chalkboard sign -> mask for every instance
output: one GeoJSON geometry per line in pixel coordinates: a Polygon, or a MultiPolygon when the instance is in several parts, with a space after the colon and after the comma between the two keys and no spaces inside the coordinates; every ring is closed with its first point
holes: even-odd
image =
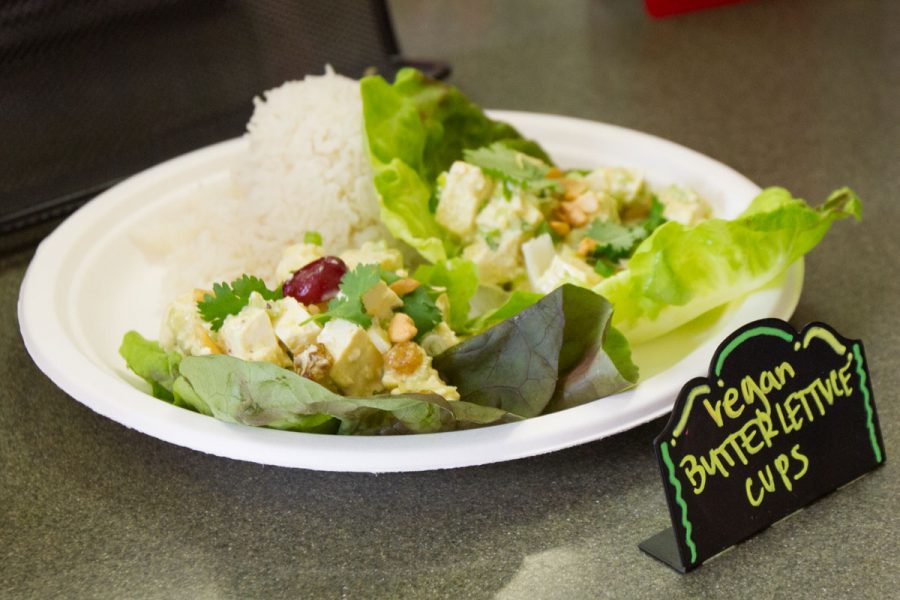
{"type": "Polygon", "coordinates": [[[673,527],[639,544],[641,549],[683,573],[835,489],[855,479],[883,463],[885,455],[862,342],[844,338],[824,323],[811,323],[798,334],[788,323],[777,319],[765,319],[745,325],[728,337],[716,350],[707,377],[691,379],[681,390],[668,423],[654,443],[673,527]]]}

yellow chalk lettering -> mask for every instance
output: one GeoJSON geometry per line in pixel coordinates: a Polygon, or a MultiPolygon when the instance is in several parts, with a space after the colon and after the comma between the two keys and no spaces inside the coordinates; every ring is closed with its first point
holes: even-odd
{"type": "Polygon", "coordinates": [[[686,454],[678,465],[683,469],[689,480],[693,489],[694,493],[699,495],[704,490],[706,481],[706,472],[697,462],[694,456],[690,454],[686,454]],[[688,463],[688,467],[685,467],[686,463],[688,463]]]}
{"type": "MultiPolygon", "coordinates": [[[[786,434],[792,433],[795,429],[795,423],[789,419],[786,419],[785,414],[785,410],[781,404],[776,404],[775,407],[781,430],[786,434]]],[[[795,394],[791,394],[786,401],[786,402],[793,398],[795,394]]]]}
{"type": "Polygon", "coordinates": [[[832,390],[835,395],[839,397],[844,397],[846,395],[841,387],[838,387],[838,374],[837,370],[832,370],[829,375],[829,383],[832,390]]]}
{"type": "Polygon", "coordinates": [[[816,404],[819,410],[820,415],[823,416],[825,415],[825,409],[822,403],[816,390],[816,380],[804,389],[804,393],[808,394],[812,397],[816,404]]]}
{"type": "Polygon", "coordinates": [[[850,396],[852,392],[852,388],[848,384],[852,377],[852,373],[847,373],[851,365],[853,354],[848,354],[847,362],[844,367],[841,368],[839,374],[839,379],[841,383],[844,390],[846,396],[850,396]]]}
{"type": "Polygon", "coordinates": [[[725,394],[724,403],[725,412],[727,416],[733,419],[738,418],[742,413],[745,407],[744,405],[741,405],[739,409],[735,409],[734,407],[737,403],[739,399],[739,395],[737,389],[729,387],[725,394]]]}
{"type": "Polygon", "coordinates": [[[790,479],[787,474],[790,463],[788,456],[784,454],[779,454],[775,459],[774,463],[784,485],[788,491],[792,491],[792,484],[790,479]]]}
{"type": "MultiPolygon", "coordinates": [[[[733,434],[727,438],[723,445],[726,444],[730,444],[734,451],[738,456],[739,460],[745,465],[748,465],[748,460],[739,444],[739,439],[742,435],[744,429],[743,427],[740,431],[733,434]]],[[[733,462],[730,466],[734,466],[733,462]]]]}
{"type": "Polygon", "coordinates": [[[753,477],[747,477],[745,482],[746,492],[748,500],[752,506],[757,507],[761,505],[765,492],[761,489],[758,497],[754,497],[752,490],[753,484],[753,477]]]}
{"type": "Polygon", "coordinates": [[[762,436],[767,447],[772,447],[772,438],[776,437],[780,433],[775,428],[774,430],[772,418],[770,413],[757,410],[756,417],[758,424],[760,433],[762,436]]]}
{"type": "Polygon", "coordinates": [[[760,376],[759,386],[766,395],[774,391],[780,390],[782,386],[780,382],[775,377],[771,371],[763,371],[760,376]]]}
{"type": "Polygon", "coordinates": [[[804,476],[808,470],[809,463],[809,459],[803,454],[799,451],[799,444],[795,444],[791,450],[791,455],[796,459],[803,463],[802,469],[798,473],[794,475],[794,479],[798,480],[804,476]]]}
{"type": "Polygon", "coordinates": [[[796,402],[792,402],[792,400],[796,400],[798,397],[792,394],[784,401],[784,408],[791,423],[791,429],[785,432],[799,430],[803,424],[803,419],[797,417],[797,413],[799,413],[802,407],[796,402]]]}
{"type": "Polygon", "coordinates": [[[722,400],[717,400],[714,408],[711,404],[709,398],[705,398],[703,401],[704,406],[718,427],[722,427],[724,423],[721,412],[722,410],[722,400]]]}
{"type": "Polygon", "coordinates": [[[831,380],[827,379],[817,378],[814,383],[815,383],[822,395],[822,396],[829,406],[833,405],[834,401],[834,392],[831,380]]]}
{"type": "Polygon", "coordinates": [[[775,487],[774,476],[771,469],[771,466],[767,465],[764,470],[761,470],[757,473],[764,490],[770,492],[775,492],[775,487]]]}
{"type": "Polygon", "coordinates": [[[775,374],[781,383],[781,386],[783,386],[789,376],[791,378],[795,377],[795,373],[794,369],[791,364],[786,361],[776,367],[775,368],[775,374]]]}
{"type": "Polygon", "coordinates": [[[809,403],[806,397],[808,391],[808,387],[796,392],[797,397],[801,402],[805,413],[807,418],[811,421],[815,418],[809,406],[809,403]]]}
{"type": "Polygon", "coordinates": [[[747,404],[753,404],[757,396],[765,404],[768,410],[769,403],[768,399],[760,388],[758,384],[751,376],[747,375],[741,380],[741,390],[744,402],[747,404]]]}
{"type": "Polygon", "coordinates": [[[727,452],[721,447],[712,450],[709,454],[709,460],[704,456],[700,456],[700,462],[704,469],[708,475],[714,475],[718,473],[726,478],[730,475],[728,471],[721,462],[720,455],[723,455],[728,463],[732,466],[735,464],[733,460],[727,452]]]}
{"type": "MultiPolygon", "coordinates": [[[[762,442],[758,442],[757,444],[753,444],[753,438],[756,436],[760,429],[759,423],[755,420],[754,421],[750,421],[740,430],[741,438],[741,444],[751,455],[755,454],[764,447],[762,442]]],[[[744,464],[747,464],[745,460],[744,464]]]]}

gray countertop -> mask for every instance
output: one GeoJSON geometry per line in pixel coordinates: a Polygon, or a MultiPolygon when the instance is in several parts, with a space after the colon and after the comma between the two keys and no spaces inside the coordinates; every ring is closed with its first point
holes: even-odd
{"type": "Polygon", "coordinates": [[[865,201],[863,223],[840,222],[807,260],[805,288],[792,324],[821,320],[865,342],[888,458],[887,465],[683,577],[640,553],[636,543],[667,526],[667,513],[650,442],[663,425],[662,419],[606,440],[530,459],[450,471],[384,475],[336,474],[277,468],[213,457],[153,439],[95,414],[56,388],[32,363],[21,342],[15,313],[18,290],[34,246],[5,240],[0,273],[0,597],[191,598],[305,597],[343,598],[818,597],[895,597],[900,587],[900,478],[893,452],[900,447],[897,356],[900,288],[900,207],[900,2],[843,0],[759,0],[658,21],[644,16],[638,1],[411,2],[392,2],[401,44],[409,56],[446,58],[455,68],[451,80],[484,106],[563,114],[609,122],[662,136],[719,159],[762,185],[782,185],[817,203],[836,186],[851,185],[865,201]]]}

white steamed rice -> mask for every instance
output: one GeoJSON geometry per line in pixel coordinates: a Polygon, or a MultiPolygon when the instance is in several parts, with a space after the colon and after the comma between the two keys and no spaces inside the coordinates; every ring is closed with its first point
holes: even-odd
{"type": "Polygon", "coordinates": [[[254,100],[255,108],[246,136],[250,148],[243,161],[232,171],[233,188],[202,192],[135,236],[144,250],[164,260],[166,269],[165,293],[166,297],[198,287],[208,287],[213,281],[230,280],[245,272],[261,276],[272,284],[275,267],[285,246],[301,241],[305,231],[313,230],[321,233],[326,253],[335,253],[370,240],[390,238],[380,222],[378,203],[367,155],[358,82],[333,73],[329,67],[323,76],[308,76],[302,81],[289,82],[254,100]]]}

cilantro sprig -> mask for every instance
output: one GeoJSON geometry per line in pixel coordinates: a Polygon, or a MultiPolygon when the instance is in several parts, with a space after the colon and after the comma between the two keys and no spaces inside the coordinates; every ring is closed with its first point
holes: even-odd
{"type": "Polygon", "coordinates": [[[237,315],[248,303],[252,292],[257,292],[266,300],[276,300],[282,298],[282,288],[277,288],[273,290],[268,289],[262,280],[254,276],[245,274],[228,284],[224,282],[213,284],[213,294],[206,293],[201,301],[197,302],[198,311],[202,319],[210,323],[212,331],[219,331],[228,315],[237,315]]]}
{"type": "Polygon", "coordinates": [[[412,318],[417,330],[417,339],[429,332],[443,320],[442,314],[435,301],[440,292],[426,285],[421,285],[413,291],[403,296],[403,304],[398,310],[412,318]]]}
{"type": "MultiPolygon", "coordinates": [[[[587,230],[587,235],[599,244],[592,253],[592,257],[598,260],[598,264],[607,265],[623,258],[629,258],[636,247],[656,229],[667,221],[663,216],[664,205],[653,196],[650,211],[646,218],[637,223],[626,225],[595,220],[587,230]]],[[[600,267],[597,271],[602,274],[609,269],[600,267]]]]}
{"type": "MultiPolygon", "coordinates": [[[[362,299],[369,290],[381,281],[389,284],[402,278],[392,271],[385,271],[375,264],[361,264],[344,275],[339,286],[339,293],[329,303],[326,311],[315,316],[311,319],[322,324],[333,318],[344,319],[368,328],[372,323],[372,316],[367,314],[362,299]]],[[[422,284],[412,292],[402,296],[403,305],[395,310],[405,313],[412,318],[420,336],[432,330],[442,319],[442,314],[435,302],[441,290],[428,285],[422,284]]]]}
{"type": "Polygon", "coordinates": [[[486,174],[516,187],[523,188],[538,194],[546,190],[562,192],[562,186],[560,182],[546,177],[551,167],[542,161],[526,154],[512,149],[500,142],[496,142],[488,146],[472,150],[464,150],[464,161],[479,167],[486,174]]]}
{"type": "MultiPolygon", "coordinates": [[[[436,304],[437,297],[443,292],[444,288],[437,288],[424,282],[417,271],[416,279],[420,281],[419,287],[402,297],[403,305],[396,310],[402,312],[411,317],[418,331],[417,338],[433,329],[436,325],[442,321],[443,316],[436,304]]],[[[402,277],[391,271],[382,271],[382,280],[389,285],[402,277]]]]}
{"type": "Polygon", "coordinates": [[[362,300],[363,295],[381,280],[382,275],[380,266],[376,264],[360,264],[354,269],[344,274],[339,285],[339,294],[329,301],[327,311],[315,316],[316,321],[323,322],[333,318],[342,318],[367,328],[372,322],[371,316],[366,313],[362,300]]]}

